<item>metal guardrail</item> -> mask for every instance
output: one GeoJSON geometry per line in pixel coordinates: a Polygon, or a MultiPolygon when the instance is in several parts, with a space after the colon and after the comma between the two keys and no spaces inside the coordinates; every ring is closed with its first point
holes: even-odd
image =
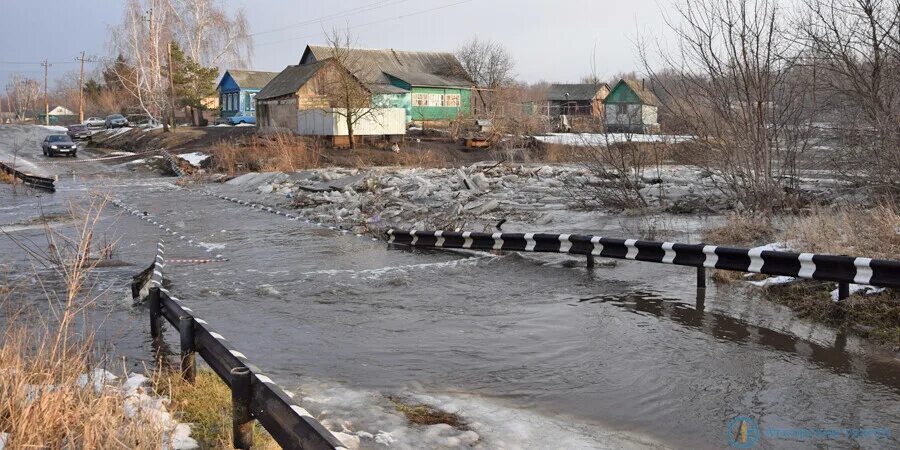
{"type": "Polygon", "coordinates": [[[705,269],[709,268],[839,282],[839,298],[849,297],[849,283],[895,288],[900,287],[900,261],[856,257],[787,252],[762,249],[733,248],[699,244],[685,244],[627,239],[617,239],[586,235],[524,233],[492,233],[403,230],[389,229],[387,233],[388,243],[403,244],[419,247],[452,248],[486,250],[502,250],[577,254],[588,256],[588,266],[593,267],[593,257],[602,257],[698,267],[698,287],[705,287],[705,269]]]}
{"type": "Polygon", "coordinates": [[[55,192],[55,185],[54,187],[55,180],[51,178],[42,177],[22,172],[14,168],[11,163],[5,162],[0,162],[0,170],[21,180],[24,184],[50,192],[55,192]]]}
{"type": "Polygon", "coordinates": [[[151,336],[155,340],[162,340],[162,319],[166,320],[179,331],[180,340],[182,376],[189,382],[194,382],[196,371],[196,356],[197,352],[232,391],[234,446],[241,449],[251,448],[253,440],[252,423],[256,419],[284,449],[344,449],[343,444],[304,409],[295,403],[290,396],[271,379],[250,363],[246,356],[232,346],[230,342],[162,286],[162,272],[166,265],[164,242],[160,242],[150,276],[150,289],[147,297],[150,311],[151,336]]]}

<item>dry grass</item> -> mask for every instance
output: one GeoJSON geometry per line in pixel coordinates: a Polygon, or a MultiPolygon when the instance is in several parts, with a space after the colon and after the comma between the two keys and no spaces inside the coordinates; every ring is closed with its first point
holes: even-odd
{"type": "Polygon", "coordinates": [[[394,406],[396,410],[404,415],[410,423],[418,425],[426,425],[447,424],[455,428],[462,430],[468,430],[468,425],[462,418],[455,414],[438,410],[427,405],[407,402],[400,398],[395,396],[387,396],[387,398],[394,406]]]}
{"type": "MultiPolygon", "coordinates": [[[[184,382],[177,370],[168,370],[162,369],[153,376],[154,389],[158,394],[168,396],[171,400],[170,408],[182,422],[192,423],[192,437],[197,440],[201,447],[207,449],[232,449],[231,394],[229,388],[212,372],[204,370],[198,371],[194,385],[184,382]]],[[[254,425],[254,448],[267,449],[276,449],[280,447],[257,421],[254,425]]]]}
{"type": "Polygon", "coordinates": [[[159,448],[162,438],[162,431],[153,420],[145,420],[142,416],[129,417],[124,408],[124,398],[119,390],[95,391],[90,384],[84,388],[77,383],[79,376],[92,370],[96,362],[91,357],[94,347],[90,336],[71,339],[63,346],[56,345],[68,331],[33,323],[27,326],[20,323],[10,325],[0,339],[0,370],[3,374],[0,378],[0,432],[9,433],[8,448],[89,448],[93,449],[122,448],[159,448]]]}
{"type": "Polygon", "coordinates": [[[14,176],[2,171],[0,171],[0,183],[12,184],[16,184],[17,180],[14,176]]]}
{"type": "Polygon", "coordinates": [[[231,175],[239,173],[255,171],[269,172],[274,171],[294,171],[319,167],[323,161],[320,149],[306,140],[289,134],[280,133],[269,136],[252,136],[238,143],[232,142],[221,142],[210,149],[212,154],[212,170],[231,175]]]}
{"type": "Polygon", "coordinates": [[[704,241],[711,244],[750,247],[770,242],[776,232],[770,217],[763,215],[731,213],[726,216],[726,222],[718,227],[704,231],[703,236],[704,241]]]}
{"type": "Polygon", "coordinates": [[[830,208],[820,207],[813,208],[808,215],[797,217],[790,221],[783,234],[783,240],[789,242],[791,246],[806,252],[894,259],[900,258],[900,210],[894,202],[884,202],[869,210],[845,207],[830,208]]]}
{"type": "Polygon", "coordinates": [[[900,350],[900,290],[887,290],[880,294],[860,296],[856,295],[840,302],[832,302],[831,292],[835,287],[834,283],[815,281],[805,281],[807,282],[768,286],[763,295],[769,300],[789,307],[801,317],[813,319],[843,329],[849,329],[880,344],[884,344],[900,350]]]}
{"type": "Polygon", "coordinates": [[[448,167],[449,163],[448,158],[441,152],[434,150],[403,150],[399,152],[365,149],[367,150],[353,150],[341,155],[329,155],[325,158],[339,165],[355,168],[363,168],[377,166],[393,166],[435,168],[448,167]]]}
{"type": "Polygon", "coordinates": [[[10,303],[16,298],[14,290],[6,288],[2,303],[14,311],[4,319],[7,325],[0,338],[0,431],[8,434],[7,448],[158,448],[162,440],[162,431],[155,423],[140,414],[129,416],[125,410],[123,396],[119,390],[95,390],[90,383],[85,388],[79,385],[78,378],[103,362],[96,354],[93,336],[86,310],[95,300],[81,294],[88,273],[96,266],[90,255],[92,236],[101,216],[106,200],[94,198],[85,209],[72,208],[72,215],[77,223],[70,234],[65,235],[49,226],[45,229],[48,243],[47,250],[13,240],[35,258],[35,262],[48,268],[63,285],[59,290],[50,286],[57,280],[41,280],[50,306],[50,314],[43,317],[10,303]]]}

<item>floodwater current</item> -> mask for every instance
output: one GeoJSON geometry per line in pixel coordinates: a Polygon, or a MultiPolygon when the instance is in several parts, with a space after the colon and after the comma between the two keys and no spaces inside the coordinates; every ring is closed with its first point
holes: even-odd
{"type": "MultiPolygon", "coordinates": [[[[483,448],[728,448],[727,426],[735,416],[747,416],[765,429],[889,429],[891,437],[811,437],[799,435],[765,438],[754,448],[806,448],[831,447],[898,448],[900,440],[900,360],[853,335],[796,318],[788,309],[764,301],[745,288],[712,286],[698,298],[693,269],[631,262],[586,271],[582,262],[570,257],[412,250],[304,224],[174,186],[173,179],[139,177],[119,168],[95,168],[80,176],[62,176],[57,194],[13,193],[8,185],[0,185],[0,224],[8,234],[0,235],[0,265],[17,287],[17,301],[41,303],[36,277],[53,277],[28,261],[12,240],[40,242],[43,230],[26,223],[43,211],[61,213],[69,201],[82,202],[92,190],[110,193],[199,244],[172,241],[166,257],[188,259],[220,254],[229,261],[204,264],[168,264],[165,275],[167,286],[281,385],[300,394],[300,403],[333,429],[359,434],[366,448],[478,447],[483,448]],[[409,425],[393,409],[385,395],[400,396],[455,412],[468,422],[471,432],[409,425]]],[[[92,276],[104,343],[136,368],[151,360],[146,307],[130,303],[129,279],[151,263],[160,229],[109,206],[102,225],[104,237],[118,240],[115,258],[130,265],[97,269],[92,276]]],[[[213,189],[235,196],[248,195],[219,185],[213,189]]]]}

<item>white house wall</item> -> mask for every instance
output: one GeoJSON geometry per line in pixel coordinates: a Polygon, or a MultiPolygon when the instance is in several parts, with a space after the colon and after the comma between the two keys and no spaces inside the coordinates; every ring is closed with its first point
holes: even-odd
{"type": "MultiPolygon", "coordinates": [[[[348,136],[348,132],[345,116],[333,111],[344,111],[336,109],[313,109],[298,111],[298,120],[297,133],[301,135],[324,136],[348,136]]],[[[378,108],[360,119],[354,126],[354,135],[360,136],[373,135],[404,135],[406,130],[406,111],[402,108],[378,108]]]]}

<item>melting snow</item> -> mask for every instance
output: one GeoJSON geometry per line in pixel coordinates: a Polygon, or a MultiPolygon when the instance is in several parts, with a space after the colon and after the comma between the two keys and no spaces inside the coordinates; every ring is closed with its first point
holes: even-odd
{"type": "Polygon", "coordinates": [[[595,134],[587,133],[551,133],[546,135],[535,136],[535,139],[541,142],[552,144],[575,146],[605,146],[609,144],[627,142],[648,142],[675,143],[688,141],[692,139],[692,136],[663,135],[628,134],[620,133],[595,134]]]}
{"type": "Polygon", "coordinates": [[[199,152],[193,152],[191,153],[179,154],[178,157],[185,160],[192,165],[196,167],[200,167],[202,162],[210,158],[210,155],[199,152]]]}

